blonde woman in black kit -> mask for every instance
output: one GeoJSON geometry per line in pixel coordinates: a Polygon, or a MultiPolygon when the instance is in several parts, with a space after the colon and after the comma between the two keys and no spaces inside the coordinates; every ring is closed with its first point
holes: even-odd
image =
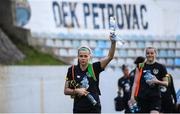
{"type": "Polygon", "coordinates": [[[74,96],[74,102],[73,109],[73,113],[101,113],[101,105],[99,97],[100,93],[99,86],[99,74],[105,69],[108,64],[113,58],[115,50],[116,44],[117,43],[113,40],[112,39],[111,35],[110,37],[111,45],[108,55],[97,62],[95,62],[91,64],[89,63],[91,56],[91,49],[86,46],[80,47],[78,50],[78,65],[75,65],[73,68],[72,66],[68,68],[68,70],[66,78],[64,90],[64,94],[67,95],[74,96]],[[71,81],[73,81],[73,80],[78,84],[76,85],[80,85],[80,87],[77,87],[73,88],[69,86],[71,81]],[[92,99],[94,99],[93,101],[92,103],[92,99]]]}
{"type": "Polygon", "coordinates": [[[136,72],[136,73],[132,89],[131,98],[129,101],[129,106],[130,106],[136,102],[137,102],[138,105],[140,109],[140,112],[143,113],[159,114],[161,107],[161,102],[160,89],[160,85],[167,86],[168,86],[168,82],[166,77],[167,71],[164,65],[161,64],[156,61],[156,49],[152,47],[149,47],[145,49],[146,55],[146,60],[144,64],[140,69],[140,71],[137,67],[136,72]]]}

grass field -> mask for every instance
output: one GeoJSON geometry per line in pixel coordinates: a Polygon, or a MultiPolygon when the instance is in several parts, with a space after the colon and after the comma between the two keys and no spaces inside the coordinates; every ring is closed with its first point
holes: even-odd
{"type": "Polygon", "coordinates": [[[29,46],[26,44],[25,44],[18,40],[13,40],[14,43],[20,51],[24,54],[25,54],[26,58],[22,61],[15,63],[15,65],[62,65],[66,64],[62,61],[61,61],[49,54],[46,54],[41,52],[37,50],[31,46],[29,46]]]}

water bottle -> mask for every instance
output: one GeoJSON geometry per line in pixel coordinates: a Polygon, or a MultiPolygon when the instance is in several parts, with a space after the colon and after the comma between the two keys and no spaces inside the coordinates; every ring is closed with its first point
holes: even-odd
{"type": "Polygon", "coordinates": [[[94,98],[89,92],[87,95],[88,100],[89,99],[93,106],[94,106],[98,103],[97,102],[94,98]]]}
{"type": "Polygon", "coordinates": [[[134,103],[131,107],[130,105],[130,110],[132,113],[139,112],[139,106],[138,108],[137,103],[134,103]]]}
{"type": "Polygon", "coordinates": [[[110,35],[111,35],[113,40],[117,41],[117,44],[120,45],[124,45],[125,43],[125,41],[120,38],[116,33],[115,35],[115,32],[117,28],[117,24],[115,18],[116,17],[110,17],[110,35]]]}
{"type": "Polygon", "coordinates": [[[116,22],[115,17],[110,17],[110,35],[111,33],[112,37],[115,37],[115,33],[117,25],[116,22]]]}
{"type": "MultiPolygon", "coordinates": [[[[81,82],[81,86],[79,87],[83,88],[87,88],[85,89],[89,88],[89,82],[87,78],[87,76],[85,76],[81,82]]],[[[94,98],[89,92],[86,97],[87,97],[94,107],[97,103],[97,102],[94,98]]]]}
{"type": "Polygon", "coordinates": [[[150,80],[152,80],[154,77],[154,75],[152,75],[150,70],[146,70],[144,77],[145,81],[150,80]]]}

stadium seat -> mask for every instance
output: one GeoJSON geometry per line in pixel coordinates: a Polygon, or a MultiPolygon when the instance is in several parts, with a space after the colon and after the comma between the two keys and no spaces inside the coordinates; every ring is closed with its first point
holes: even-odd
{"type": "Polygon", "coordinates": [[[91,40],[89,41],[89,45],[91,48],[95,48],[96,46],[96,41],[95,40],[91,40]]]}
{"type": "Polygon", "coordinates": [[[132,48],[137,48],[137,43],[134,41],[130,41],[130,45],[128,45],[132,48]]]}
{"type": "Polygon", "coordinates": [[[167,45],[168,47],[168,43],[164,41],[162,41],[161,44],[161,48],[168,48],[167,45]]]}
{"type": "Polygon", "coordinates": [[[103,55],[106,56],[108,55],[109,51],[109,49],[103,49],[103,55]]]}
{"type": "Polygon", "coordinates": [[[68,50],[66,49],[59,49],[59,55],[62,56],[69,56],[68,50]]]}
{"type": "Polygon", "coordinates": [[[153,40],[154,38],[154,36],[152,35],[148,35],[144,37],[149,40],[153,40]]]}
{"type": "Polygon", "coordinates": [[[160,50],[159,53],[159,57],[167,57],[167,51],[165,50],[160,50]]]}
{"type": "Polygon", "coordinates": [[[175,50],[175,53],[176,57],[180,57],[180,50],[175,50]]]}
{"type": "Polygon", "coordinates": [[[108,40],[106,40],[106,47],[109,48],[110,48],[111,42],[108,40]]]}
{"type": "Polygon", "coordinates": [[[53,47],[55,45],[53,39],[47,39],[46,42],[46,46],[53,47]]]}
{"type": "Polygon", "coordinates": [[[143,41],[145,40],[145,35],[139,35],[138,38],[139,42],[140,40],[143,41]]]}
{"type": "Polygon", "coordinates": [[[78,40],[73,40],[72,42],[72,46],[77,48],[80,47],[80,41],[78,40]]]}
{"type": "Polygon", "coordinates": [[[174,60],[169,58],[168,60],[167,58],[167,65],[174,65],[174,60]]]}
{"type": "Polygon", "coordinates": [[[71,34],[71,38],[76,39],[78,38],[76,34],[72,33],[74,34],[71,34]]]}
{"type": "Polygon", "coordinates": [[[124,45],[123,44],[122,48],[130,48],[130,44],[127,40],[124,45]]]}
{"type": "Polygon", "coordinates": [[[145,42],[141,41],[138,41],[137,44],[138,48],[145,48],[145,42]]]}
{"type": "Polygon", "coordinates": [[[69,53],[68,51],[69,55],[70,56],[77,56],[78,52],[77,49],[69,49],[69,53]]]}
{"type": "Polygon", "coordinates": [[[144,56],[144,50],[138,49],[136,49],[136,54],[134,55],[139,56],[144,56]]]}
{"type": "Polygon", "coordinates": [[[81,43],[81,47],[82,45],[89,46],[89,42],[86,40],[82,40],[80,41],[81,43]]]}
{"type": "Polygon", "coordinates": [[[130,36],[130,39],[133,40],[139,40],[140,37],[138,35],[134,34],[130,36]]]}
{"type": "Polygon", "coordinates": [[[64,40],[64,47],[68,48],[72,47],[72,45],[71,40],[64,40]]]}
{"type": "Polygon", "coordinates": [[[103,53],[102,49],[98,48],[96,48],[93,52],[94,56],[97,57],[103,57],[103,53]]]}
{"type": "Polygon", "coordinates": [[[65,34],[63,33],[59,33],[58,36],[60,38],[65,38],[65,34]]]}
{"type": "Polygon", "coordinates": [[[54,46],[57,47],[63,47],[63,45],[62,40],[55,40],[54,44],[55,42],[54,46]]]}
{"type": "Polygon", "coordinates": [[[154,41],[152,46],[156,48],[160,48],[160,42],[156,41],[154,41]]]}
{"type": "Polygon", "coordinates": [[[180,58],[176,58],[175,60],[175,64],[176,66],[180,66],[180,58]]]}
{"type": "Polygon", "coordinates": [[[75,33],[73,38],[78,38],[76,39],[82,38],[82,34],[76,33],[76,35],[75,33]]]}
{"type": "Polygon", "coordinates": [[[65,36],[66,39],[70,39],[73,38],[73,34],[69,33],[66,33],[65,36]]]}
{"type": "Polygon", "coordinates": [[[177,35],[176,38],[176,40],[180,41],[180,35],[177,35]]]}
{"type": "Polygon", "coordinates": [[[180,41],[177,41],[176,44],[176,48],[180,48],[180,41]]]}
{"type": "Polygon", "coordinates": [[[169,50],[167,51],[168,53],[168,57],[175,57],[175,54],[173,50],[169,50]]]}
{"type": "Polygon", "coordinates": [[[119,57],[127,57],[127,50],[123,49],[119,50],[119,57]]]}
{"type": "Polygon", "coordinates": [[[168,44],[170,45],[167,47],[172,48],[176,48],[176,46],[175,42],[170,41],[168,44]]]}
{"type": "Polygon", "coordinates": [[[135,55],[135,51],[133,50],[127,50],[129,51],[125,53],[128,53],[129,58],[130,57],[134,57],[135,55]]]}
{"type": "Polygon", "coordinates": [[[147,41],[145,43],[146,48],[147,47],[152,47],[153,46],[152,43],[153,42],[147,41]]]}
{"type": "Polygon", "coordinates": [[[166,60],[164,58],[160,58],[158,61],[163,64],[166,65],[166,60]]]}
{"type": "Polygon", "coordinates": [[[107,48],[106,42],[103,40],[98,40],[97,44],[98,48],[107,48]]]}
{"type": "Polygon", "coordinates": [[[86,33],[82,35],[84,37],[82,38],[91,39],[92,36],[89,34],[86,33]]]}

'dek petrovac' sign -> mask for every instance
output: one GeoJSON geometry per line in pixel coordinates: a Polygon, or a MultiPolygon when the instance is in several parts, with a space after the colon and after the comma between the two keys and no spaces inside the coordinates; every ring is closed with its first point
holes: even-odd
{"type": "Polygon", "coordinates": [[[29,21],[25,27],[30,28],[32,32],[43,33],[57,33],[61,32],[66,33],[75,33],[104,34],[108,34],[107,30],[109,29],[109,17],[113,16],[116,18],[118,29],[117,31],[122,34],[129,34],[133,33],[140,34],[161,34],[163,30],[162,16],[162,12],[153,1],[149,1],[149,2],[141,0],[111,0],[111,2],[106,0],[28,0],[30,6],[31,12],[31,16],[29,21]]]}

